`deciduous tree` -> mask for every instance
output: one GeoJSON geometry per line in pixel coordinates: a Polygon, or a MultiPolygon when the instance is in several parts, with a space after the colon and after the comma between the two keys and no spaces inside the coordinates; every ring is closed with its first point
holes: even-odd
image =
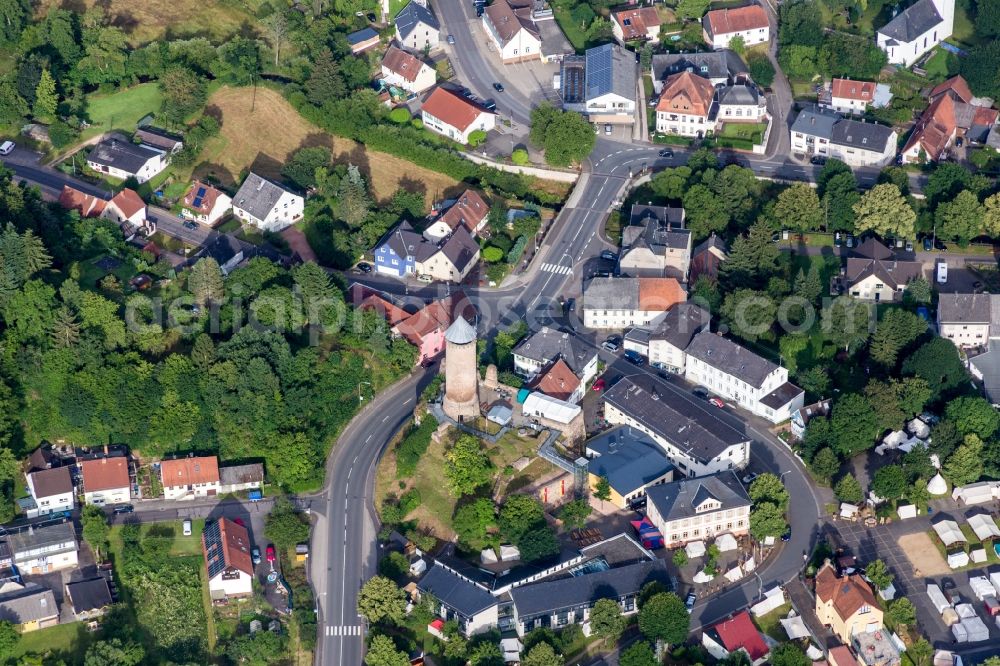
{"type": "Polygon", "coordinates": [[[795,183],[781,192],[776,202],[773,213],[774,217],[781,223],[784,228],[805,232],[819,229],[823,223],[824,217],[820,206],[820,202],[815,189],[804,183],[795,183]]]}
{"type": "Polygon", "coordinates": [[[935,214],[935,218],[941,235],[957,241],[960,245],[965,246],[972,239],[981,233],[984,225],[984,218],[983,209],[975,194],[967,190],[963,190],[953,200],[939,204],[935,214]]]}
{"type": "Polygon", "coordinates": [[[393,581],[382,576],[374,576],[363,584],[358,595],[358,613],[374,625],[385,621],[398,625],[404,621],[406,613],[406,595],[393,581]]]}
{"type": "Polygon", "coordinates": [[[844,458],[848,458],[871,447],[880,433],[880,427],[876,416],[869,403],[861,394],[849,393],[841,397],[833,406],[830,420],[832,436],[835,450],[844,458]]]}
{"type": "Polygon", "coordinates": [[[525,534],[529,531],[545,524],[544,509],[541,504],[535,497],[525,494],[516,494],[508,497],[501,508],[499,516],[499,524],[501,533],[505,539],[515,543],[525,534]]]}
{"type": "Polygon", "coordinates": [[[813,663],[796,643],[782,643],[772,649],[769,658],[771,666],[809,666],[813,663]]]}
{"type": "Polygon", "coordinates": [[[901,597],[890,602],[888,606],[888,615],[893,622],[898,625],[902,625],[913,626],[916,622],[916,612],[913,604],[907,597],[901,597]]]}
{"type": "Polygon", "coordinates": [[[409,660],[407,653],[397,648],[393,639],[389,636],[381,634],[376,634],[372,638],[365,655],[365,663],[369,666],[408,666],[409,660]]]}
{"type": "Polygon", "coordinates": [[[221,301],[224,292],[223,281],[221,270],[216,260],[210,257],[203,257],[192,267],[188,275],[187,285],[197,304],[203,307],[208,303],[221,301]]]}
{"type": "Polygon", "coordinates": [[[789,500],[789,495],[778,475],[771,473],[763,473],[751,483],[749,490],[749,495],[752,501],[756,504],[762,502],[770,502],[776,505],[783,510],[787,509],[789,500]]]}
{"type": "Polygon", "coordinates": [[[584,499],[569,502],[562,507],[559,516],[565,527],[569,529],[575,529],[584,527],[592,511],[591,507],[588,501],[584,499]]]}
{"type": "Polygon", "coordinates": [[[834,489],[836,497],[842,501],[853,504],[857,504],[861,502],[863,498],[862,488],[857,480],[851,474],[845,474],[838,482],[834,489]]]}
{"type": "Polygon", "coordinates": [[[783,534],[788,527],[784,513],[780,507],[770,502],[765,502],[752,507],[750,518],[750,533],[756,541],[763,541],[768,537],[777,537],[783,534]]]}
{"type": "Polygon", "coordinates": [[[968,374],[953,343],[945,338],[934,337],[905,359],[902,366],[903,372],[921,377],[926,380],[932,392],[931,401],[939,399],[946,393],[958,387],[968,380],[968,374]]]}
{"type": "Polygon", "coordinates": [[[639,627],[644,636],[652,640],[661,640],[669,644],[678,644],[683,642],[686,638],[690,628],[690,617],[683,601],[675,594],[671,592],[662,592],[652,596],[641,606],[639,618],[639,627]]]}
{"type": "Polygon", "coordinates": [[[818,451],[809,463],[809,467],[817,477],[825,481],[829,481],[836,474],[840,467],[840,461],[835,453],[828,447],[824,447],[818,451]]]}
{"type": "Polygon", "coordinates": [[[567,166],[581,161],[587,157],[593,149],[596,137],[591,125],[579,113],[559,110],[547,102],[534,108],[531,115],[531,124],[530,139],[532,143],[544,150],[546,163],[555,166],[567,166]]]}
{"type": "Polygon", "coordinates": [[[863,194],[853,208],[856,218],[855,228],[859,231],[873,231],[883,237],[891,235],[904,238],[913,238],[916,214],[901,194],[898,187],[892,184],[884,183],[875,186],[863,194]]]}
{"type": "Polygon", "coordinates": [[[956,486],[966,485],[978,481],[982,475],[984,467],[983,456],[983,442],[976,434],[969,434],[965,436],[964,441],[945,462],[941,471],[944,477],[956,486]]]}
{"type": "Polygon", "coordinates": [[[878,497],[889,500],[895,500],[903,497],[907,489],[907,480],[903,470],[899,465],[888,465],[879,469],[875,474],[872,480],[871,489],[878,497]]]}
{"type": "Polygon", "coordinates": [[[522,661],[522,666],[563,666],[565,662],[562,656],[556,653],[555,649],[548,643],[544,642],[540,642],[532,647],[526,654],[522,661]]]}
{"type": "Polygon", "coordinates": [[[989,440],[1000,427],[1000,413],[984,398],[977,396],[961,396],[949,402],[946,408],[946,417],[955,424],[962,436],[973,433],[985,440],[989,440]]]}
{"type": "Polygon", "coordinates": [[[599,637],[603,638],[606,643],[617,641],[626,628],[628,621],[624,616],[620,605],[617,601],[610,599],[599,599],[592,608],[589,615],[589,620],[592,632],[599,637]]]}

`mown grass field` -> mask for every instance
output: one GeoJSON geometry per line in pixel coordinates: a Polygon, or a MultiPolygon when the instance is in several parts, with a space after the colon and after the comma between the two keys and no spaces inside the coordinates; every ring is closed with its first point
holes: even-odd
{"type": "Polygon", "coordinates": [[[81,12],[98,4],[105,9],[112,24],[123,29],[133,45],[141,45],[169,35],[170,39],[193,37],[205,37],[217,43],[237,33],[259,32],[259,23],[254,14],[260,0],[145,0],[139,3],[128,0],[81,0],[70,5],[63,0],[41,0],[36,7],[36,16],[43,16],[52,8],[68,8],[81,12]]]}
{"type": "Polygon", "coordinates": [[[401,187],[424,189],[427,204],[446,195],[455,194],[461,184],[452,178],[391,155],[367,150],[363,145],[327,133],[307,121],[275,90],[258,87],[255,101],[253,89],[224,87],[212,94],[207,105],[210,112],[217,113],[222,120],[220,134],[206,143],[194,173],[199,176],[213,175],[226,185],[236,184],[250,169],[268,177],[279,178],[282,166],[297,149],[309,146],[329,147],[337,163],[355,163],[368,178],[377,199],[385,200],[401,187]]]}
{"type": "Polygon", "coordinates": [[[139,120],[148,114],[157,112],[162,104],[162,96],[155,81],[134,86],[109,95],[92,95],[87,98],[87,114],[91,125],[81,133],[81,139],[85,140],[112,130],[119,129],[130,134],[134,131],[139,120]]]}

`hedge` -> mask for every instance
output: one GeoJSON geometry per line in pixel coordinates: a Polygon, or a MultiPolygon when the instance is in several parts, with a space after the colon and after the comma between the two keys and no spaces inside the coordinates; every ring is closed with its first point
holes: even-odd
{"type": "Polygon", "coordinates": [[[513,246],[507,255],[507,264],[516,265],[520,260],[525,250],[528,238],[522,234],[517,239],[513,246]]]}
{"type": "Polygon", "coordinates": [[[404,478],[412,476],[419,461],[429,446],[432,435],[439,425],[433,416],[425,415],[419,426],[411,430],[397,447],[396,451],[397,471],[397,478],[404,478]]]}
{"type": "Polygon", "coordinates": [[[715,141],[715,145],[725,148],[730,148],[746,150],[752,150],[755,144],[751,139],[747,139],[734,137],[716,137],[715,141]]]}
{"type": "Polygon", "coordinates": [[[674,145],[689,146],[693,143],[693,139],[689,137],[678,136],[674,135],[656,134],[653,138],[654,143],[674,145]]]}

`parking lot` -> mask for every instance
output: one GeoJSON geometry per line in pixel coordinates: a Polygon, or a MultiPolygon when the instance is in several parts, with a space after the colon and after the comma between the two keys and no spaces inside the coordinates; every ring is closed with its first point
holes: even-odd
{"type": "MultiPolygon", "coordinates": [[[[955,591],[967,602],[973,605],[990,630],[990,641],[1000,641],[1000,632],[993,618],[986,615],[979,600],[974,596],[969,585],[969,575],[985,575],[997,565],[991,567],[984,563],[962,571],[945,573],[918,571],[907,555],[907,546],[919,541],[918,537],[931,529],[930,519],[925,515],[912,519],[868,528],[860,523],[841,521],[826,524],[824,531],[832,546],[840,545],[857,558],[860,568],[875,559],[883,560],[895,576],[896,598],[907,597],[914,604],[921,631],[935,647],[954,649],[954,637],[926,595],[926,584],[933,583],[943,586],[946,581],[954,585],[955,591]]],[[[965,523],[965,508],[958,509],[950,500],[937,501],[952,509],[944,513],[960,524],[965,523]]],[[[982,642],[961,644],[971,646],[986,644],[982,642]]],[[[936,518],[942,515],[936,509],[933,515],[936,518]]]]}

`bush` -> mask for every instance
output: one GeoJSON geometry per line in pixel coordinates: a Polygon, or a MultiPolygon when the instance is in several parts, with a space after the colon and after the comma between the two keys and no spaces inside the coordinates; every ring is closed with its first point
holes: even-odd
{"type": "Polygon", "coordinates": [[[49,137],[54,147],[61,148],[71,144],[79,134],[73,128],[66,123],[61,121],[56,121],[49,126],[49,137]]]}
{"type": "Polygon", "coordinates": [[[404,125],[411,121],[411,115],[409,111],[406,107],[397,107],[391,111],[388,115],[389,120],[397,124],[404,125]]]}
{"type": "Polygon", "coordinates": [[[521,258],[525,250],[528,238],[522,235],[516,241],[510,250],[507,255],[507,264],[516,265],[521,258]]]}
{"type": "Polygon", "coordinates": [[[427,449],[431,440],[431,436],[439,425],[433,416],[425,415],[422,420],[420,426],[410,431],[404,439],[398,446],[396,451],[397,465],[397,478],[404,478],[412,476],[420,459],[427,449]]]}
{"type": "Polygon", "coordinates": [[[401,515],[404,519],[421,504],[421,496],[419,490],[413,488],[402,496],[399,500],[399,508],[401,515]]]}
{"type": "Polygon", "coordinates": [[[495,264],[501,261],[504,257],[504,253],[502,249],[494,246],[487,246],[482,251],[481,257],[486,263],[495,264]]]}
{"type": "Polygon", "coordinates": [[[656,134],[653,138],[654,143],[671,145],[690,146],[693,142],[693,138],[673,135],[656,134]]]}
{"type": "Polygon", "coordinates": [[[522,148],[518,148],[513,151],[511,155],[511,161],[516,165],[527,165],[529,162],[529,156],[528,151],[522,148]]]}
{"type": "Polygon", "coordinates": [[[486,141],[487,135],[485,131],[481,130],[476,130],[469,134],[468,145],[472,147],[477,147],[481,145],[486,141]]]}
{"type": "Polygon", "coordinates": [[[414,118],[410,123],[412,127],[418,130],[422,130],[424,128],[424,124],[421,118],[414,118]]]}

